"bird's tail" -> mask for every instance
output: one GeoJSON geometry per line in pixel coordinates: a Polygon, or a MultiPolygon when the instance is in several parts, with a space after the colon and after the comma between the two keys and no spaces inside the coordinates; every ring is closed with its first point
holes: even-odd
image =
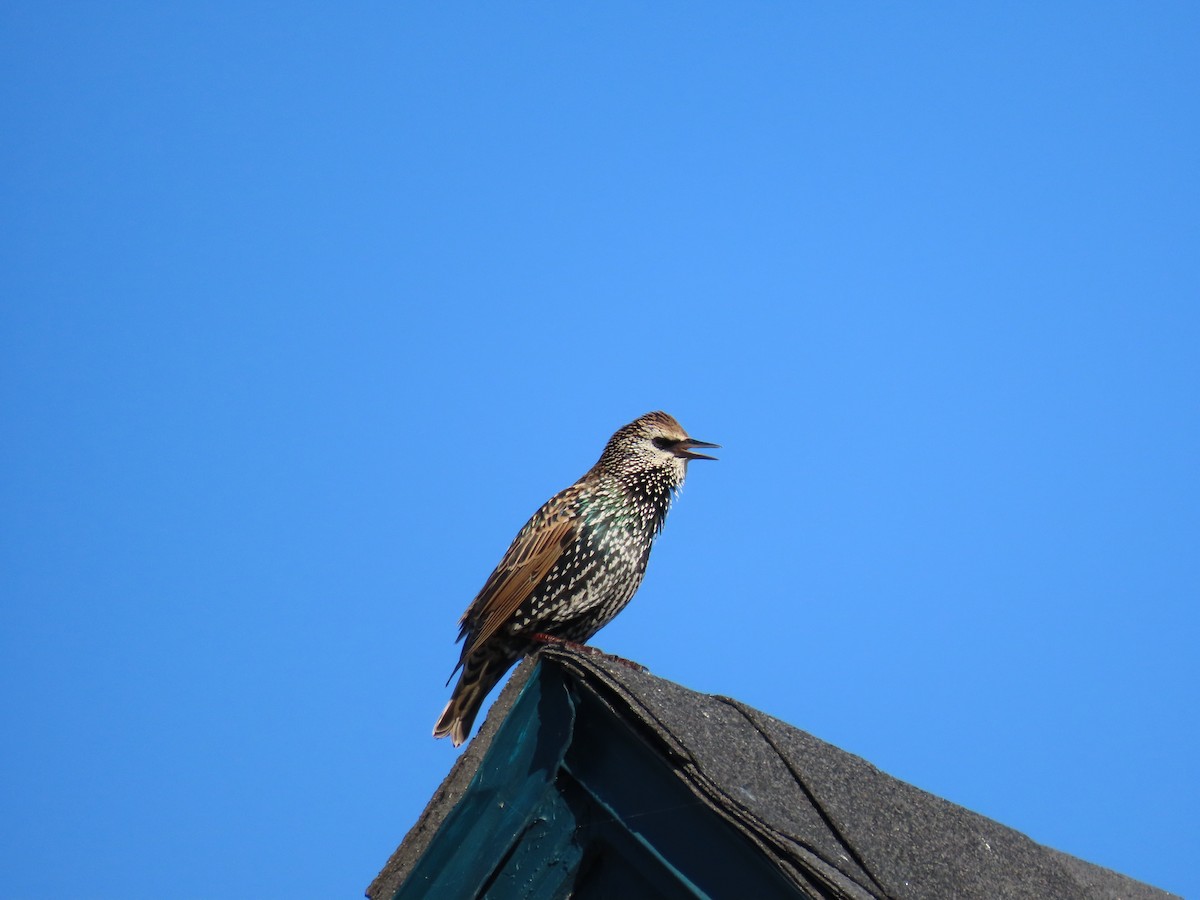
{"type": "Polygon", "coordinates": [[[475,719],[485,698],[512,663],[511,659],[502,658],[481,649],[468,658],[450,699],[433,730],[434,738],[450,736],[455,747],[461,745],[469,734],[475,719]]]}

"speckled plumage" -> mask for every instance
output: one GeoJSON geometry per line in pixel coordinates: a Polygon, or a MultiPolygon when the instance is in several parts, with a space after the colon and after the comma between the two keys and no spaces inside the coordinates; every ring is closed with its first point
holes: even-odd
{"type": "Polygon", "coordinates": [[[517,659],[534,649],[540,635],[583,644],[622,610],[637,590],[645,572],[652,543],[662,527],[673,496],[683,484],[689,459],[713,459],[692,449],[718,446],[691,439],[675,419],[663,412],[650,412],[616,431],[596,464],[576,483],[548,500],[519,532],[500,563],[461,618],[459,640],[464,642],[458,665],[463,671],[433,732],[435,737],[451,736],[456,747],[465,740],[485,696],[517,659]]]}

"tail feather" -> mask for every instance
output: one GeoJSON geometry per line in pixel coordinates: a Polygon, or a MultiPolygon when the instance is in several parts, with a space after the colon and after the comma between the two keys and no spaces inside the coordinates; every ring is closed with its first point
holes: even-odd
{"type": "Polygon", "coordinates": [[[449,735],[455,747],[464,743],[485,698],[511,665],[512,659],[503,659],[477,650],[467,661],[450,699],[433,730],[433,736],[438,739],[449,735]]]}

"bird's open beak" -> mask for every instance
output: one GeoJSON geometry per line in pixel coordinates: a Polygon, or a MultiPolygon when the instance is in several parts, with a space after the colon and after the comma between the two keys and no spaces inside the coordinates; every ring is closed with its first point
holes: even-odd
{"type": "Polygon", "coordinates": [[[693,459],[716,460],[718,458],[705,454],[692,452],[692,448],[719,448],[719,445],[689,438],[679,442],[674,446],[673,451],[679,457],[690,460],[693,459]]]}

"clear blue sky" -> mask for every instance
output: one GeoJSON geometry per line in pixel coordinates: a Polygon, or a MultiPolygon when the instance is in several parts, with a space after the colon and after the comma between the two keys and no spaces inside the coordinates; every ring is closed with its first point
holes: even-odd
{"type": "Polygon", "coordinates": [[[0,592],[0,886],[7,899],[78,889],[94,897],[357,897],[405,833],[457,754],[429,733],[447,697],[457,619],[528,514],[589,467],[615,428],[652,408],[669,410],[697,437],[724,445],[720,462],[694,466],[635,601],[595,642],[694,689],[732,695],[864,757],[891,773],[1066,851],[1178,892],[1200,897],[1197,759],[1200,532],[1200,10],[1195,3],[793,4],[56,4],[10,2],[0,12],[2,256],[0,260],[0,592]]]}

